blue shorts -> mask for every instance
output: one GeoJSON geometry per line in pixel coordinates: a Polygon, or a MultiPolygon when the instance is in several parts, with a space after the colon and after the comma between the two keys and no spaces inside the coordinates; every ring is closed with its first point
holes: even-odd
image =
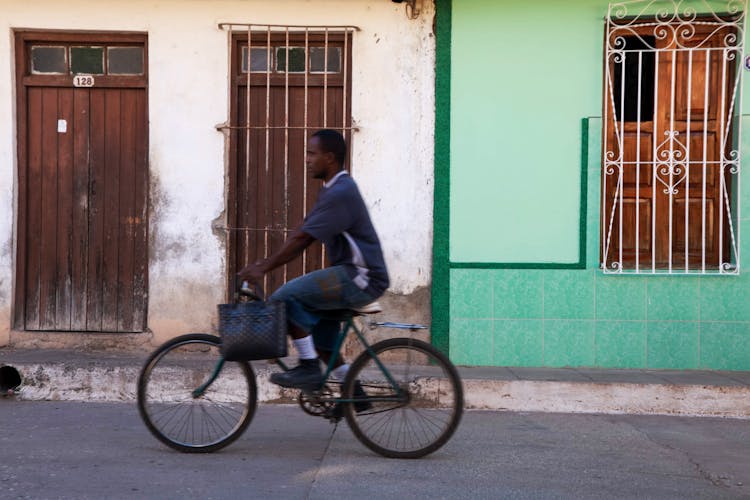
{"type": "Polygon", "coordinates": [[[333,350],[340,327],[340,322],[328,319],[321,318],[320,311],[345,309],[364,306],[374,301],[378,297],[373,297],[361,289],[354,283],[346,266],[335,266],[306,274],[290,281],[283,285],[270,296],[269,300],[276,301],[285,301],[288,321],[292,323],[313,336],[316,347],[325,350],[333,350]]]}

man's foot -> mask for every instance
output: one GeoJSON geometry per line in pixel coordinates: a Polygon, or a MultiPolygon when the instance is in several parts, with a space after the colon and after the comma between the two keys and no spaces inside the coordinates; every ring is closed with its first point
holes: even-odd
{"type": "Polygon", "coordinates": [[[315,389],[322,383],[323,379],[318,359],[300,359],[298,366],[285,372],[273,373],[270,378],[271,382],[283,387],[305,389],[311,390],[315,389]]]}
{"type": "MultiPolygon", "coordinates": [[[[343,403],[336,403],[329,411],[327,415],[329,418],[333,418],[337,420],[341,419],[343,416],[343,403]]],[[[360,413],[364,412],[372,408],[372,403],[369,401],[356,401],[354,404],[355,412],[360,413]]],[[[365,398],[368,396],[361,385],[359,381],[355,381],[353,395],[354,399],[365,398]]]]}

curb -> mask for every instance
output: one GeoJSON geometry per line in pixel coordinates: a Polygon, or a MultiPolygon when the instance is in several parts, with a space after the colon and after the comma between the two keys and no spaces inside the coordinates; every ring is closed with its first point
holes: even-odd
{"type": "MultiPolygon", "coordinates": [[[[465,409],[529,412],[583,413],[691,416],[741,418],[750,418],[750,387],[742,386],[653,384],[618,382],[506,380],[464,378],[465,409]]],[[[20,401],[45,401],[136,402],[136,383],[141,366],[93,362],[82,367],[61,363],[18,363],[14,365],[23,378],[23,382],[13,398],[20,401]]],[[[296,403],[298,391],[279,387],[269,382],[269,376],[276,370],[265,363],[253,363],[258,389],[258,402],[263,403],[296,403]]]]}
{"type": "Polygon", "coordinates": [[[567,413],[588,413],[689,416],[750,418],[750,387],[724,386],[657,384],[537,381],[464,380],[466,408],[519,411],[567,413]]]}

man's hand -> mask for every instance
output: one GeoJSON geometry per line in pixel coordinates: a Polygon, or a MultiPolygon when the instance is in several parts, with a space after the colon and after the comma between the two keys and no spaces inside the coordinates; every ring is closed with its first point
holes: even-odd
{"type": "Polygon", "coordinates": [[[265,261],[258,261],[245,267],[239,271],[238,275],[241,279],[249,282],[250,284],[257,285],[261,284],[265,274],[265,270],[264,265],[265,261]]]}

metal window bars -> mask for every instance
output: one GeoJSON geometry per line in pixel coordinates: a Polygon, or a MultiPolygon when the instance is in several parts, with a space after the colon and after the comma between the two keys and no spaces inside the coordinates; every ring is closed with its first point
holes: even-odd
{"type": "MultiPolygon", "coordinates": [[[[236,123],[219,126],[220,130],[230,131],[239,148],[244,151],[244,158],[239,158],[235,169],[245,169],[241,173],[246,180],[252,177],[252,170],[259,169],[266,179],[277,179],[279,169],[283,169],[283,201],[261,200],[260,215],[249,223],[247,219],[235,218],[224,230],[234,235],[242,249],[240,260],[258,257],[249,248],[258,237],[262,239],[262,256],[269,256],[279,236],[290,231],[290,206],[300,206],[303,217],[309,208],[307,179],[304,173],[304,157],[310,132],[328,127],[340,131],[351,147],[351,133],[359,129],[352,124],[350,113],[351,57],[353,34],[360,30],[355,26],[328,26],[221,23],[218,28],[227,31],[230,59],[233,64],[241,50],[240,61],[231,77],[234,106],[244,106],[234,113],[236,123]],[[301,192],[302,199],[290,199],[290,175],[297,191],[301,192]],[[279,211],[283,212],[281,217],[268,215],[279,211]]],[[[307,273],[308,259],[306,254],[300,271],[307,273]]],[[[288,275],[285,265],[282,280],[290,279],[298,270],[288,275]]],[[[267,187],[276,191],[280,187],[274,184],[267,187]]]]}
{"type": "Polygon", "coordinates": [[[746,1],[640,0],[610,3],[606,21],[602,183],[601,266],[604,273],[667,274],[738,274],[740,267],[740,127],[742,60],[745,30],[746,1]]]}

